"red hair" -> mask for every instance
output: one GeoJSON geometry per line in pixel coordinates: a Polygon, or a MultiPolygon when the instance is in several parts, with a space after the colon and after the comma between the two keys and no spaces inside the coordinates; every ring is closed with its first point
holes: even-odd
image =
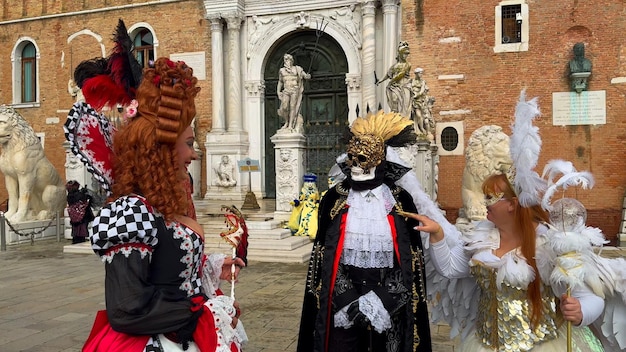
{"type": "Polygon", "coordinates": [[[535,277],[533,281],[529,283],[527,291],[527,296],[531,304],[531,323],[533,327],[536,327],[542,316],[541,279],[536,264],[535,256],[536,250],[536,222],[549,222],[549,217],[547,213],[539,204],[531,207],[522,207],[517,200],[517,197],[510,183],[505,175],[500,174],[489,176],[483,183],[482,188],[483,194],[495,194],[503,191],[505,200],[506,199],[515,201],[514,223],[514,230],[521,240],[521,251],[527,262],[533,269],[535,273],[535,277]]]}
{"type": "Polygon", "coordinates": [[[144,70],[142,82],[137,90],[138,114],[115,134],[113,142],[113,170],[114,182],[111,189],[114,198],[134,193],[142,196],[169,220],[175,215],[186,215],[188,207],[186,190],[184,186],[186,172],[180,168],[175,147],[176,140],[190,124],[195,115],[195,106],[194,99],[200,88],[195,86],[198,80],[193,76],[192,69],[182,62],[173,62],[166,58],[160,58],[155,63],[155,67],[144,70]],[[167,108],[162,108],[162,98],[167,108]],[[178,100],[177,104],[171,104],[172,100],[178,100]],[[175,105],[177,109],[170,108],[175,105]],[[162,113],[165,109],[167,114],[162,113]]]}

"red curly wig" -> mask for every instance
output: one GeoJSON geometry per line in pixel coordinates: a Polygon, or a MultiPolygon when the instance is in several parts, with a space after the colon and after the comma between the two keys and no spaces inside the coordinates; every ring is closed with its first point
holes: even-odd
{"type": "MultiPolygon", "coordinates": [[[[533,269],[535,273],[535,279],[528,285],[527,296],[531,304],[531,323],[535,328],[542,317],[541,284],[541,280],[536,263],[536,224],[539,222],[549,222],[549,217],[547,213],[539,204],[531,207],[522,207],[516,202],[514,217],[515,229],[516,233],[521,237],[521,251],[527,262],[533,269]]],[[[504,193],[504,199],[512,200],[517,197],[505,174],[491,175],[483,182],[482,189],[484,194],[496,194],[496,189],[504,193]]]]}
{"type": "Polygon", "coordinates": [[[114,137],[113,144],[113,167],[114,183],[112,187],[113,198],[135,193],[141,195],[170,221],[174,215],[186,215],[188,207],[184,184],[187,173],[178,166],[178,156],[175,151],[176,140],[190,124],[196,113],[194,100],[200,88],[196,86],[197,80],[193,75],[192,69],[182,62],[174,62],[166,58],[159,58],[155,63],[154,68],[148,68],[144,70],[142,82],[137,90],[136,97],[138,104],[137,116],[121,127],[114,137]]]}

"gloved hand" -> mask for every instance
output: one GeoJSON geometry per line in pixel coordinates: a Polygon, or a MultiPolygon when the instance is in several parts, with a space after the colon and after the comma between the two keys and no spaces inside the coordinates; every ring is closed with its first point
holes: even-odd
{"type": "Polygon", "coordinates": [[[389,312],[385,308],[380,298],[376,295],[374,291],[370,291],[358,299],[359,306],[358,307],[360,312],[366,317],[373,328],[379,333],[391,328],[391,318],[389,312]]]}
{"type": "Polygon", "coordinates": [[[370,323],[369,319],[367,318],[359,308],[359,301],[357,300],[352,302],[348,308],[347,313],[349,320],[353,322],[355,326],[362,327],[367,327],[370,323]]]}

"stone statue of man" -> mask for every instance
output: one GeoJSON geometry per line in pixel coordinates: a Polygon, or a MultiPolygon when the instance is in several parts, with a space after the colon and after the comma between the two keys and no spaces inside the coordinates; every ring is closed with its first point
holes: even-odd
{"type": "Polygon", "coordinates": [[[284,54],[284,65],[279,71],[279,80],[277,86],[278,95],[281,103],[278,112],[279,116],[285,119],[285,123],[281,129],[285,129],[296,130],[304,88],[304,80],[311,78],[310,74],[304,72],[303,68],[294,64],[293,56],[289,54],[284,54]]]}

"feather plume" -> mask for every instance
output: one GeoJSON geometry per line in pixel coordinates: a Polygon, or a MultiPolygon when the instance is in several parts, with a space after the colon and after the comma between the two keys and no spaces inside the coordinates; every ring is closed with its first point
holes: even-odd
{"type": "Polygon", "coordinates": [[[109,75],[103,74],[91,78],[85,81],[83,85],[82,90],[86,102],[97,111],[99,111],[105,106],[113,106],[117,104],[127,105],[132,99],[128,96],[127,92],[123,87],[116,84],[109,75]]]}
{"type": "Polygon", "coordinates": [[[413,125],[413,121],[397,113],[392,112],[386,113],[382,110],[377,113],[364,118],[358,117],[353,123],[350,130],[353,135],[373,135],[379,137],[386,142],[402,133],[407,129],[407,133],[411,134],[412,130],[407,128],[413,125]]]}
{"type": "Polygon", "coordinates": [[[74,80],[78,87],[82,89],[86,81],[89,79],[99,75],[103,75],[107,73],[107,69],[108,63],[107,59],[102,57],[99,57],[83,61],[77,65],[74,71],[74,80]]]}
{"type": "Polygon", "coordinates": [[[512,134],[510,140],[510,151],[515,170],[515,174],[513,185],[515,191],[522,206],[527,207],[539,204],[541,194],[545,189],[545,182],[534,170],[538,160],[542,143],[538,131],[538,127],[533,126],[533,120],[540,115],[540,112],[536,98],[526,101],[525,89],[523,90],[516,106],[515,115],[515,120],[512,126],[512,134]]]}
{"type": "Polygon", "coordinates": [[[542,198],[542,207],[548,211],[552,210],[551,199],[555,192],[560,189],[564,191],[569,187],[574,186],[580,187],[583,189],[593,188],[595,182],[592,174],[587,171],[577,171],[571,162],[557,159],[549,161],[544,168],[542,175],[543,179],[547,177],[547,188],[542,198]],[[556,179],[557,175],[562,175],[560,178],[556,179]]]}
{"type": "Polygon", "coordinates": [[[134,90],[138,87],[142,77],[142,67],[136,59],[133,53],[133,46],[132,41],[128,34],[126,27],[122,19],[119,19],[114,36],[115,45],[109,58],[108,68],[111,73],[111,77],[114,82],[125,89],[131,99],[134,98],[134,90]]]}
{"type": "Polygon", "coordinates": [[[86,102],[98,111],[107,106],[113,107],[118,104],[127,105],[134,99],[136,88],[140,85],[142,74],[142,67],[134,57],[132,43],[123,20],[119,19],[113,38],[115,45],[108,58],[96,58],[81,62],[76,68],[74,74],[74,80],[82,90],[86,102]]]}
{"type": "Polygon", "coordinates": [[[567,174],[576,170],[571,162],[569,161],[559,159],[555,159],[549,161],[544,168],[542,175],[542,178],[546,179],[549,185],[553,184],[556,177],[560,174],[567,174]]]}

